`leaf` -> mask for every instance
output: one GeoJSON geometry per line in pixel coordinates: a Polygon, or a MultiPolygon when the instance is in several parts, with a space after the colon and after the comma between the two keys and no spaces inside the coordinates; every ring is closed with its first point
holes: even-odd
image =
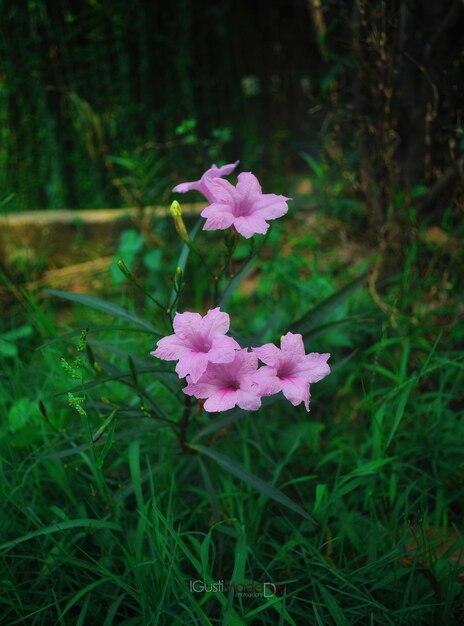
{"type": "Polygon", "coordinates": [[[46,289],[45,292],[51,295],[75,302],[91,308],[125,320],[133,324],[146,331],[149,331],[159,336],[164,335],[160,330],[148,321],[141,318],[123,308],[105,301],[96,297],[83,294],[78,294],[52,289],[46,289]]]}
{"type": "Polygon", "coordinates": [[[333,373],[338,370],[343,368],[348,362],[352,360],[357,353],[359,352],[359,347],[352,351],[352,352],[342,359],[336,362],[333,366],[331,364],[331,372],[333,373]]]}
{"type": "Polygon", "coordinates": [[[209,447],[198,444],[189,444],[190,448],[212,459],[239,479],[249,484],[259,492],[289,509],[297,513],[315,525],[318,523],[300,506],[278,489],[254,475],[249,473],[245,468],[233,460],[209,447]]]}
{"type": "Polygon", "coordinates": [[[27,397],[23,397],[14,402],[14,403],[9,410],[7,416],[8,425],[13,432],[21,429],[27,425],[31,426],[32,421],[38,414],[36,403],[27,397]]]}
{"type": "Polygon", "coordinates": [[[312,340],[324,333],[331,330],[353,323],[354,324],[367,323],[365,322],[373,321],[373,318],[350,317],[342,320],[327,323],[320,325],[306,333],[305,333],[304,337],[305,341],[312,340]]]}
{"type": "Polygon", "coordinates": [[[351,294],[366,278],[366,274],[363,274],[334,294],[306,313],[290,327],[290,331],[294,333],[299,333],[304,336],[318,327],[330,313],[340,306],[351,294]]]}
{"type": "Polygon", "coordinates": [[[5,357],[10,357],[15,358],[18,354],[18,349],[16,345],[7,341],[3,340],[0,336],[0,356],[5,357]]]}
{"type": "Polygon", "coordinates": [[[136,166],[135,162],[131,159],[117,156],[108,156],[107,161],[120,166],[130,171],[134,170],[136,166]]]}
{"type": "Polygon", "coordinates": [[[108,434],[107,438],[103,447],[103,449],[100,454],[97,461],[97,468],[101,470],[103,467],[104,461],[108,453],[111,448],[113,441],[116,424],[116,420],[112,419],[109,427],[108,434]]]}
{"type": "Polygon", "coordinates": [[[319,165],[315,159],[306,153],[302,152],[300,155],[313,171],[317,178],[322,181],[326,178],[323,168],[319,165]]]}
{"type": "Polygon", "coordinates": [[[249,259],[241,269],[230,281],[223,293],[219,301],[218,306],[224,309],[235,291],[245,277],[248,272],[254,263],[258,255],[254,255],[253,257],[249,259]]]}
{"type": "MultiPolygon", "coordinates": [[[[58,397],[62,395],[66,395],[68,392],[77,393],[80,391],[87,390],[104,384],[110,382],[121,381],[124,379],[131,379],[133,374],[129,371],[125,371],[120,373],[108,376],[100,377],[94,380],[89,381],[89,382],[65,389],[55,393],[51,397],[58,397]]],[[[155,368],[142,368],[137,371],[138,374],[151,373],[171,373],[166,370],[162,370],[155,368]]]]}
{"type": "MultiPolygon", "coordinates": [[[[196,434],[193,438],[194,442],[203,438],[210,434],[237,422],[248,414],[248,412],[237,407],[229,411],[219,418],[212,419],[208,425],[196,434]]],[[[264,408],[269,406],[279,401],[283,401],[284,398],[278,394],[262,398],[261,407],[264,408]]]]}
{"type": "MultiPolygon", "coordinates": [[[[139,328],[136,329],[123,326],[106,325],[95,325],[87,328],[91,335],[97,332],[111,331],[138,332],[143,332],[148,334],[152,334],[152,330],[145,329],[143,330],[139,328]]],[[[48,340],[38,346],[35,350],[41,350],[47,348],[51,345],[61,342],[65,342],[66,340],[82,334],[82,330],[73,330],[48,340]]]]}
{"type": "Polygon", "coordinates": [[[221,417],[210,421],[207,426],[200,431],[194,436],[193,441],[201,440],[210,434],[235,423],[244,417],[248,413],[242,409],[236,408],[228,412],[221,417]]]}
{"type": "Polygon", "coordinates": [[[338,603],[333,595],[319,582],[319,587],[324,600],[325,604],[331,615],[333,619],[336,626],[349,626],[349,623],[342,609],[338,603]]]}
{"type": "Polygon", "coordinates": [[[395,435],[398,428],[403,417],[405,408],[412,390],[414,388],[415,382],[414,380],[411,380],[402,393],[399,400],[395,415],[394,421],[388,438],[386,444],[385,448],[388,449],[395,435]]]}
{"type": "Polygon", "coordinates": [[[26,324],[14,329],[13,329],[1,334],[0,338],[6,341],[14,341],[31,336],[33,333],[33,329],[31,325],[26,324]]]}
{"type": "Polygon", "coordinates": [[[114,420],[117,409],[114,409],[110,414],[105,420],[104,422],[92,437],[92,443],[96,443],[104,433],[110,426],[114,420]]]}
{"type": "Polygon", "coordinates": [[[159,249],[152,249],[145,254],[143,260],[145,266],[148,270],[153,271],[157,271],[161,269],[162,261],[162,251],[159,249]]]}
{"type": "Polygon", "coordinates": [[[6,551],[22,543],[34,538],[43,536],[76,528],[103,529],[115,530],[122,533],[122,529],[117,524],[103,520],[91,519],[76,519],[55,524],[26,534],[13,540],[0,545],[0,551],[6,551]]]}
{"type": "MultiPolygon", "coordinates": [[[[181,252],[178,259],[176,268],[179,267],[184,275],[185,269],[186,265],[190,252],[190,248],[184,242],[182,245],[181,252]]],[[[199,218],[190,232],[189,235],[190,240],[193,241],[200,227],[203,222],[203,218],[199,218]]],[[[176,297],[176,293],[175,289],[173,289],[169,300],[170,304],[170,308],[174,311],[173,305],[175,301],[176,297]]]]}
{"type": "Polygon", "coordinates": [[[18,349],[15,343],[18,339],[22,339],[31,336],[33,332],[32,325],[26,324],[16,328],[12,329],[0,335],[0,356],[9,357],[16,357],[18,354],[18,349]]]}

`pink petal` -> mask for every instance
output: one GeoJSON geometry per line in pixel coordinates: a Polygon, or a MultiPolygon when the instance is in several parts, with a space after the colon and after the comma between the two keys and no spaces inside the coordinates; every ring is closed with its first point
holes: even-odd
{"type": "Polygon", "coordinates": [[[216,392],[218,390],[218,386],[214,384],[209,382],[204,375],[197,383],[193,383],[190,376],[187,377],[187,381],[188,385],[182,391],[187,395],[193,396],[199,399],[204,399],[216,392]]]}
{"type": "Polygon", "coordinates": [[[252,348],[253,352],[257,355],[260,360],[267,365],[276,366],[279,362],[281,354],[281,350],[273,344],[269,343],[257,348],[252,348]]]}
{"type": "Polygon", "coordinates": [[[261,187],[256,177],[250,172],[244,172],[238,175],[238,181],[236,187],[239,194],[241,200],[249,199],[250,200],[255,196],[260,195],[262,191],[261,187]]]}
{"type": "Polygon", "coordinates": [[[223,204],[229,206],[235,206],[236,199],[238,196],[236,188],[228,181],[224,179],[215,177],[216,178],[205,178],[204,185],[212,199],[213,203],[223,204]]]}
{"type": "Polygon", "coordinates": [[[234,226],[239,233],[246,238],[250,238],[255,234],[264,234],[268,231],[269,226],[264,219],[257,214],[250,214],[252,215],[236,217],[233,222],[234,226]]]}
{"type": "Polygon", "coordinates": [[[176,360],[190,351],[190,347],[186,346],[183,340],[174,334],[160,339],[157,343],[157,349],[149,354],[163,360],[176,360]]]}
{"type": "Polygon", "coordinates": [[[308,383],[299,378],[288,378],[282,380],[282,391],[285,397],[295,406],[297,406],[303,401],[307,411],[309,411],[310,388],[308,383]]]}
{"type": "Polygon", "coordinates": [[[209,362],[218,364],[223,363],[229,363],[234,361],[236,351],[241,349],[239,344],[231,337],[221,335],[213,338],[212,346],[208,353],[209,362]]]}
{"type": "Polygon", "coordinates": [[[213,309],[210,309],[201,321],[201,330],[202,334],[211,338],[215,335],[223,335],[228,332],[230,325],[230,316],[225,312],[221,312],[219,306],[213,309]]]}
{"type": "Polygon", "coordinates": [[[194,181],[192,182],[187,182],[181,183],[175,186],[172,191],[174,192],[181,193],[185,193],[191,190],[196,190],[198,191],[200,187],[200,181],[194,181]]]}
{"type": "Polygon", "coordinates": [[[207,220],[203,227],[203,230],[224,230],[231,227],[234,222],[234,218],[229,205],[214,203],[207,207],[201,212],[201,216],[207,218],[207,220]]]}
{"type": "Polygon", "coordinates": [[[240,161],[235,161],[237,162],[218,167],[214,163],[209,170],[207,170],[203,176],[216,177],[226,176],[230,174],[238,165],[240,161]]]}
{"type": "Polygon", "coordinates": [[[284,216],[288,211],[288,207],[286,203],[289,199],[284,196],[273,194],[264,194],[253,202],[253,211],[258,213],[266,220],[274,219],[284,216]]]}
{"type": "Polygon", "coordinates": [[[319,381],[326,377],[331,371],[327,361],[330,357],[330,354],[326,353],[322,354],[316,353],[311,353],[306,355],[304,360],[295,370],[296,372],[304,374],[306,380],[310,383],[314,383],[319,381]]]}
{"type": "Polygon", "coordinates": [[[245,410],[249,410],[253,411],[258,410],[261,406],[261,399],[259,395],[243,389],[238,389],[236,393],[236,402],[239,407],[245,410]]]}
{"type": "Polygon", "coordinates": [[[199,332],[200,325],[202,317],[199,313],[186,312],[184,313],[176,313],[173,322],[173,327],[176,334],[182,336],[190,336],[199,332]]]}
{"type": "Polygon", "coordinates": [[[207,398],[205,402],[204,407],[207,412],[215,412],[228,410],[236,406],[237,402],[237,390],[229,388],[222,388],[217,391],[207,398]]]}
{"type": "Polygon", "coordinates": [[[234,360],[233,365],[233,370],[240,380],[246,381],[247,379],[251,380],[251,376],[257,371],[258,363],[257,357],[254,353],[250,352],[246,349],[241,349],[240,351],[236,351],[234,360]]]}
{"type": "Polygon", "coordinates": [[[179,377],[183,378],[190,374],[192,384],[193,383],[197,383],[206,370],[208,365],[208,355],[204,353],[197,353],[192,351],[180,357],[180,359],[176,367],[176,371],[179,377]]]}
{"type": "Polygon", "coordinates": [[[284,353],[286,357],[289,356],[295,357],[301,359],[303,359],[305,355],[305,349],[303,341],[301,334],[294,334],[289,332],[281,339],[281,348],[284,353]]]}
{"type": "Polygon", "coordinates": [[[282,390],[282,382],[276,374],[276,369],[268,366],[260,367],[253,376],[253,383],[257,384],[259,395],[268,396],[278,393],[282,390]]]}

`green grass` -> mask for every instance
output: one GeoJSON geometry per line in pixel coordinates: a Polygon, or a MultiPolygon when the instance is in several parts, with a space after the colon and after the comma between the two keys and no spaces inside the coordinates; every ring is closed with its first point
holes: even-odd
{"type": "MultiPolygon", "coordinates": [[[[441,273],[448,259],[439,252],[433,273],[420,273],[420,250],[410,247],[403,268],[378,285],[386,310],[378,308],[364,282],[324,320],[327,324],[311,336],[311,349],[331,352],[332,375],[312,387],[311,413],[279,401],[253,413],[232,412],[210,417],[194,414],[186,435],[192,447],[182,452],[176,432],[184,411],[171,366],[146,357],[155,342],[154,335],[129,318],[123,320],[75,305],[74,316],[78,332],[43,346],[54,322],[29,316],[38,336],[18,342],[19,357],[4,359],[1,405],[4,418],[1,457],[0,623],[5,624],[118,624],[207,624],[422,625],[463,623],[463,577],[464,427],[461,399],[464,377],[461,334],[457,320],[458,271],[447,278],[453,286],[439,307],[430,295],[431,285],[441,289],[441,273]],[[285,585],[285,595],[248,597],[220,587],[204,593],[191,592],[191,581],[285,585]],[[67,391],[85,397],[83,416],[68,404],[67,391]],[[86,350],[75,351],[82,328],[89,327],[86,350]],[[62,357],[79,371],[76,379],[59,364],[62,357]],[[90,438],[107,420],[106,429],[94,445],[90,438]],[[448,548],[439,550],[440,536],[448,537],[448,548]],[[131,332],[108,329],[131,323],[131,332]]],[[[313,235],[293,233],[293,252],[273,261],[279,238],[271,236],[253,295],[235,295],[228,306],[238,334],[248,336],[261,331],[262,341],[274,338],[305,313],[370,266],[370,261],[351,267],[329,259],[321,271],[322,245],[313,235]],[[311,258],[294,251],[314,250],[311,258]]],[[[204,276],[188,296],[202,302],[210,285],[204,276]]],[[[129,298],[121,305],[142,315],[129,298]]],[[[61,334],[73,329],[60,323],[55,330],[61,334]]]]}

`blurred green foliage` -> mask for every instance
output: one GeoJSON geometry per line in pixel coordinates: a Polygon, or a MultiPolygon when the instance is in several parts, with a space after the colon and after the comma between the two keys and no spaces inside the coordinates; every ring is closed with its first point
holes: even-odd
{"type": "Polygon", "coordinates": [[[4,196],[3,210],[110,207],[135,201],[133,195],[121,195],[120,177],[123,186],[142,180],[142,197],[137,199],[145,204],[161,203],[175,181],[188,180],[213,161],[241,159],[247,169],[259,163],[264,172],[280,171],[292,139],[309,124],[304,120],[305,98],[299,81],[306,72],[307,57],[316,54],[307,7],[295,2],[289,5],[260,3],[253,7],[229,1],[203,3],[200,9],[192,0],[182,0],[174,4],[140,0],[129,5],[121,0],[91,0],[61,4],[31,0],[20,4],[4,3],[0,10],[0,128],[0,187],[4,196]],[[256,29],[262,34],[259,49],[256,45],[256,29]],[[268,50],[269,57],[260,54],[261,47],[268,50]]]}

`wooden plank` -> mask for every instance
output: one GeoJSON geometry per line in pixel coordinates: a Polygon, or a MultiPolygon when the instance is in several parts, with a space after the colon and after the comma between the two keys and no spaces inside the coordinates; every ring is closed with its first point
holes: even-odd
{"type": "MultiPolygon", "coordinates": [[[[141,210],[135,207],[127,208],[71,210],[62,209],[56,210],[25,211],[18,213],[8,213],[0,214],[0,226],[21,226],[31,224],[35,226],[44,226],[58,224],[74,224],[77,222],[82,222],[86,224],[100,224],[117,221],[121,219],[135,219],[142,215],[164,218],[169,216],[169,206],[148,206],[141,210]]],[[[206,205],[206,203],[190,203],[181,205],[185,216],[192,216],[199,215],[201,211],[206,205]]]]}

